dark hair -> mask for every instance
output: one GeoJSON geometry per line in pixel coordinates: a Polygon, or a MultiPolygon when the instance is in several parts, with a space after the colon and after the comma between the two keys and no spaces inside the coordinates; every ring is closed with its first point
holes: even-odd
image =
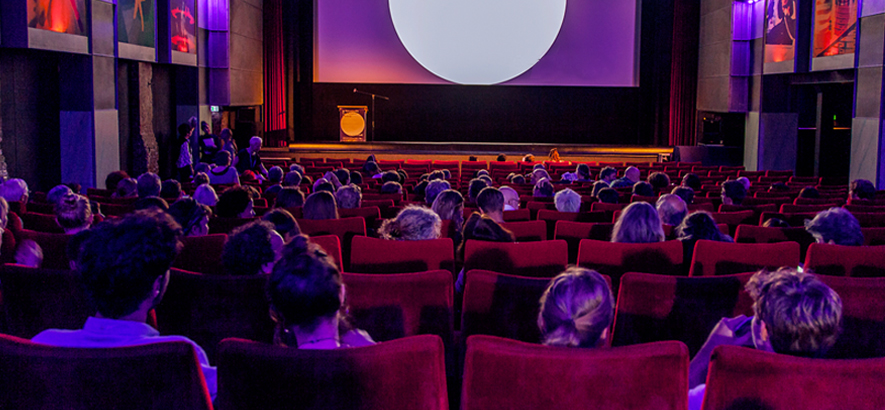
{"type": "Polygon", "coordinates": [[[817,199],[821,197],[819,192],[816,188],[809,186],[804,188],[800,191],[798,196],[801,198],[817,199]]]}
{"type": "Polygon", "coordinates": [[[772,184],[771,185],[768,190],[769,192],[778,191],[788,191],[790,190],[789,186],[782,182],[776,182],[772,184]]]}
{"type": "Polygon", "coordinates": [[[71,193],[62,197],[55,206],[56,219],[59,226],[66,230],[74,229],[83,227],[91,222],[92,218],[91,208],[87,198],[78,194],[71,193]]]}
{"type": "Polygon", "coordinates": [[[667,188],[670,184],[670,178],[666,173],[662,172],[654,172],[648,176],[647,181],[655,189],[662,189],[667,188]]]}
{"type": "Polygon", "coordinates": [[[178,135],[180,139],[179,142],[181,142],[181,139],[189,133],[190,133],[193,128],[188,124],[186,123],[182,123],[177,127],[178,135]]]}
{"type": "Polygon", "coordinates": [[[232,186],[223,191],[219,198],[216,208],[217,216],[228,218],[236,218],[247,209],[252,200],[250,193],[246,189],[241,186],[232,186]]]}
{"type": "Polygon", "coordinates": [[[487,183],[480,179],[475,178],[470,180],[468,188],[468,197],[471,201],[475,201],[478,195],[484,188],[488,187],[487,183]]]}
{"type": "MultiPolygon", "coordinates": [[[[207,173],[205,172],[197,172],[194,177],[193,180],[193,184],[194,186],[198,186],[204,184],[209,184],[210,180],[207,173]]],[[[200,164],[204,164],[206,163],[202,163],[200,164]]]]}
{"type": "Polygon", "coordinates": [[[746,190],[743,184],[735,180],[727,181],[722,184],[722,194],[732,200],[735,205],[740,205],[746,196],[747,194],[746,190]]]}
{"type": "Polygon", "coordinates": [[[171,198],[178,199],[181,195],[181,185],[179,181],[171,179],[167,179],[161,183],[160,198],[171,198]]]}
{"type": "Polygon", "coordinates": [[[476,198],[476,205],[485,213],[500,211],[503,211],[504,205],[504,195],[497,188],[491,187],[486,187],[480,191],[476,198]]]}
{"type": "Polygon", "coordinates": [[[685,217],[680,225],[675,228],[677,239],[684,241],[696,241],[702,239],[723,242],[733,242],[731,237],[722,233],[710,213],[703,211],[696,211],[685,217]]]}
{"type": "Polygon", "coordinates": [[[444,179],[448,179],[447,180],[451,177],[451,172],[447,169],[443,169],[442,171],[444,175],[444,179]]]}
{"type": "Polygon", "coordinates": [[[305,200],[304,193],[299,188],[287,186],[279,190],[275,199],[274,207],[279,208],[287,208],[303,206],[305,200]]]}
{"type": "Polygon", "coordinates": [[[295,219],[289,211],[281,208],[277,208],[270,211],[261,217],[261,220],[272,223],[276,232],[285,237],[287,235],[293,236],[298,235],[301,233],[300,227],[295,219]]]}
{"type": "Polygon", "coordinates": [[[174,202],[168,209],[168,212],[182,228],[184,235],[189,235],[195,228],[199,226],[200,222],[203,218],[211,218],[212,214],[212,210],[208,206],[198,203],[193,198],[187,197],[174,202]]]}
{"type": "Polygon", "coordinates": [[[553,197],[555,192],[552,184],[549,179],[544,178],[540,180],[534,185],[533,192],[533,197],[543,197],[548,198],[553,197]]]}
{"type": "Polygon", "coordinates": [[[167,272],[181,248],[181,229],[171,216],[162,212],[145,210],[134,212],[122,217],[108,219],[79,235],[79,253],[75,265],[87,292],[102,316],[110,318],[120,318],[135,312],[144,300],[150,297],[154,282],[167,272]]]}
{"type": "Polygon", "coordinates": [[[583,180],[589,180],[591,177],[591,172],[589,166],[585,163],[579,163],[576,168],[576,173],[578,177],[578,179],[583,180]]]}
{"type": "Polygon", "coordinates": [[[324,179],[318,182],[314,187],[314,191],[317,192],[324,191],[329,192],[334,194],[335,190],[334,186],[330,181],[324,179]]]}
{"type": "Polygon", "coordinates": [[[427,177],[428,181],[431,181],[437,179],[444,180],[446,179],[445,174],[442,170],[435,170],[428,174],[427,177]]]}
{"type": "Polygon", "coordinates": [[[284,172],[282,168],[278,166],[272,166],[267,172],[267,176],[268,180],[271,184],[275,184],[280,183],[284,175],[284,172]]]}
{"type": "Polygon", "coordinates": [[[431,180],[427,185],[424,190],[424,199],[427,204],[432,204],[438,194],[442,192],[451,188],[451,186],[448,181],[440,178],[440,179],[431,180]]]}
{"type": "Polygon", "coordinates": [[[115,191],[118,183],[122,180],[129,178],[129,175],[125,171],[119,170],[108,174],[105,181],[106,189],[110,190],[115,191]]]}
{"type": "Polygon", "coordinates": [[[390,181],[383,183],[380,189],[380,193],[385,194],[391,194],[402,193],[402,187],[400,183],[395,181],[390,181]]]}
{"type": "Polygon", "coordinates": [[[617,170],[614,168],[609,166],[605,166],[607,167],[602,168],[599,174],[599,179],[602,180],[612,175],[617,176],[617,170]]]}
{"type": "Polygon", "coordinates": [[[359,171],[353,170],[354,171],[350,171],[350,182],[356,185],[359,185],[363,183],[363,179],[362,175],[359,171]]]}
{"type": "Polygon", "coordinates": [[[779,218],[768,218],[770,219],[765,220],[762,226],[764,227],[779,228],[790,228],[790,227],[789,223],[779,218]]]}
{"type": "Polygon", "coordinates": [[[150,172],[146,172],[139,176],[137,180],[137,187],[138,197],[141,198],[149,196],[159,196],[161,189],[161,181],[158,175],[150,172]]]}
{"type": "Polygon", "coordinates": [[[473,239],[476,240],[496,242],[515,242],[515,237],[512,232],[501,226],[489,217],[481,215],[479,213],[473,212],[464,224],[463,233],[463,240],[458,247],[457,252],[460,260],[463,260],[467,240],[473,239]]]}
{"type": "Polygon", "coordinates": [[[655,194],[654,188],[647,182],[643,181],[639,181],[634,184],[632,190],[633,195],[649,197],[653,197],[655,194]]]}
{"type": "Polygon", "coordinates": [[[686,204],[692,204],[694,196],[694,189],[684,186],[676,186],[671,192],[671,194],[678,196],[684,200],[686,204]]]}
{"type": "Polygon", "coordinates": [[[239,227],[232,231],[225,242],[222,254],[222,262],[228,275],[247,275],[260,274],[262,265],[275,261],[271,236],[275,226],[268,221],[258,220],[239,227]]]}
{"type": "Polygon", "coordinates": [[[610,327],[614,318],[615,299],[607,282],[598,272],[585,268],[573,266],[552,279],[540,300],[540,309],[538,319],[544,345],[588,348],[597,346],[604,331],[610,327]]]}
{"type": "Polygon", "coordinates": [[[469,156],[468,159],[468,161],[474,162],[478,160],[479,159],[475,156],[469,156]]]}
{"type": "Polygon", "coordinates": [[[340,295],[343,284],[339,271],[330,257],[318,246],[310,242],[307,236],[300,235],[292,239],[285,247],[282,257],[275,265],[267,284],[267,295],[273,317],[277,323],[278,340],[282,330],[292,325],[304,328],[308,331],[312,331],[322,318],[333,317],[342,306],[340,295]]]}
{"type": "Polygon", "coordinates": [[[700,190],[702,185],[700,178],[697,174],[692,173],[688,173],[683,176],[682,185],[690,188],[695,191],[700,190]]]}
{"type": "Polygon", "coordinates": [[[511,183],[518,185],[522,185],[526,183],[526,179],[523,175],[515,174],[510,180],[511,183]]]}
{"type": "Polygon", "coordinates": [[[333,174],[337,177],[341,185],[346,185],[350,183],[350,172],[346,169],[344,168],[340,168],[333,171],[333,174]]]}
{"type": "Polygon", "coordinates": [[[141,210],[155,208],[166,212],[169,208],[168,202],[161,198],[157,196],[149,196],[141,198],[134,202],[133,207],[136,210],[141,210]]]}
{"type": "Polygon", "coordinates": [[[302,210],[304,219],[315,220],[338,219],[337,204],[334,196],[332,193],[325,191],[317,191],[309,196],[304,203],[302,210]]]}
{"type": "Polygon", "coordinates": [[[215,156],[214,161],[215,165],[220,166],[227,166],[232,160],[231,153],[226,150],[220,150],[215,156]]]}
{"type": "Polygon", "coordinates": [[[396,171],[387,171],[382,174],[382,175],[381,179],[382,183],[389,182],[394,182],[401,183],[401,179],[400,174],[396,171]]]}
{"type": "Polygon", "coordinates": [[[849,191],[852,195],[856,196],[861,199],[873,200],[875,196],[876,189],[872,182],[862,179],[856,179],[849,184],[849,191]]]}
{"type": "Polygon", "coordinates": [[[282,182],[282,186],[287,187],[297,187],[301,184],[302,180],[302,174],[296,171],[289,171],[285,176],[282,182]]]}
{"type": "Polygon", "coordinates": [[[501,162],[507,161],[507,158],[505,154],[501,153],[496,157],[496,161],[501,162]]]}
{"type": "Polygon", "coordinates": [[[806,222],[805,227],[807,231],[822,242],[827,244],[831,241],[838,245],[849,246],[862,246],[864,242],[864,236],[858,221],[849,211],[839,207],[835,207],[818,213],[813,220],[806,222]]]}
{"type": "Polygon", "coordinates": [[[604,188],[598,191],[596,196],[600,202],[604,203],[617,204],[619,201],[619,193],[615,189],[611,188],[604,188]]]}

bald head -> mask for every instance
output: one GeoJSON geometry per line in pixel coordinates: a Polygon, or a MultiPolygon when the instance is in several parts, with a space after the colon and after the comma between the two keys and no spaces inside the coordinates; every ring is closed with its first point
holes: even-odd
{"type": "Polygon", "coordinates": [[[625,177],[635,183],[635,182],[639,182],[640,178],[640,170],[633,166],[629,166],[625,171],[625,177]]]}
{"type": "Polygon", "coordinates": [[[504,200],[505,210],[515,210],[519,208],[519,195],[516,190],[508,186],[503,186],[498,189],[504,195],[504,200]]]}
{"type": "Polygon", "coordinates": [[[686,215],[688,210],[685,201],[679,196],[672,194],[665,194],[658,199],[656,203],[656,207],[659,215],[663,223],[673,226],[679,226],[686,215]]]}

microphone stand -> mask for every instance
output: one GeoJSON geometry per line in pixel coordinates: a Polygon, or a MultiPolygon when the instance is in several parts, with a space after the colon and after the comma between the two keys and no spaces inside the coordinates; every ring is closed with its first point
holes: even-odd
{"type": "Polygon", "coordinates": [[[371,135],[370,142],[374,142],[375,130],[375,101],[376,97],[386,100],[390,100],[388,97],[372,93],[360,91],[354,87],[354,93],[362,94],[371,96],[372,99],[371,104],[371,135]]]}

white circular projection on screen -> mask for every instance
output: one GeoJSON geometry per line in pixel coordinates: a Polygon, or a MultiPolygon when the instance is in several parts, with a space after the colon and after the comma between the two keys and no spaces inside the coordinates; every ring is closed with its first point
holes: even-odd
{"type": "Polygon", "coordinates": [[[401,42],[416,61],[433,74],[446,80],[461,84],[495,84],[507,81],[518,76],[533,67],[547,52],[557,37],[564,19],[567,0],[389,0],[390,12],[395,29],[401,42]]]}

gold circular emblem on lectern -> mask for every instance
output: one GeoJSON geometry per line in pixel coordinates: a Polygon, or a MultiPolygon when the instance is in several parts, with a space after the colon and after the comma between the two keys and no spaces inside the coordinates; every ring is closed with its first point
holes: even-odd
{"type": "Polygon", "coordinates": [[[354,137],[359,136],[365,129],[365,121],[361,115],[355,112],[348,112],[342,116],[340,123],[341,129],[347,136],[354,137]]]}

